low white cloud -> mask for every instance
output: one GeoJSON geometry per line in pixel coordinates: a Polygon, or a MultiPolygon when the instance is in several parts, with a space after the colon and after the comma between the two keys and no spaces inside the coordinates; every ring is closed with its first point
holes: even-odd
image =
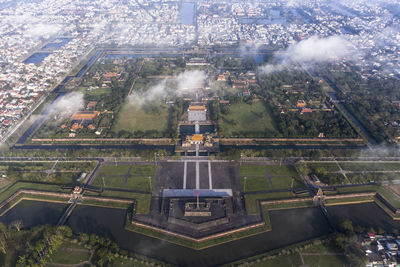
{"type": "Polygon", "coordinates": [[[185,93],[190,93],[195,91],[203,86],[205,81],[207,77],[204,71],[195,70],[191,71],[187,71],[183,72],[178,75],[168,79],[164,79],[156,85],[151,87],[147,90],[143,92],[133,92],[128,98],[128,103],[132,104],[139,105],[159,99],[166,97],[169,95],[175,95],[185,93]]]}
{"type": "Polygon", "coordinates": [[[295,44],[288,47],[284,56],[290,59],[295,61],[308,63],[309,62],[323,62],[332,61],[344,58],[350,56],[353,49],[352,45],[349,41],[344,38],[340,36],[333,36],[326,38],[321,38],[314,36],[307,39],[299,42],[295,44]]]}
{"type": "Polygon", "coordinates": [[[250,55],[253,55],[258,53],[260,48],[263,44],[261,41],[252,41],[254,42],[249,42],[241,44],[239,48],[240,56],[242,57],[250,55]]]}
{"type": "Polygon", "coordinates": [[[82,93],[78,92],[73,92],[65,95],[58,101],[52,104],[51,110],[50,111],[50,115],[65,118],[72,115],[74,113],[84,108],[84,96],[82,93]]]}
{"type": "Polygon", "coordinates": [[[179,74],[175,79],[177,83],[177,92],[180,93],[191,92],[203,86],[205,81],[207,77],[204,71],[197,70],[194,70],[190,71],[186,71],[182,73],[179,74]]]}
{"type": "Polygon", "coordinates": [[[34,24],[29,26],[25,33],[25,36],[31,38],[35,39],[38,38],[43,38],[47,39],[60,33],[62,29],[62,26],[58,24],[53,24],[37,23],[39,24],[34,24]]]}
{"type": "Polygon", "coordinates": [[[351,60],[355,58],[357,54],[352,43],[343,37],[341,36],[332,36],[325,38],[323,38],[316,36],[311,37],[291,45],[285,51],[280,51],[275,54],[273,59],[275,63],[263,65],[259,69],[262,73],[267,74],[278,71],[281,71],[286,68],[294,67],[296,63],[304,65],[311,66],[316,63],[331,62],[344,59],[348,59],[351,60]]]}

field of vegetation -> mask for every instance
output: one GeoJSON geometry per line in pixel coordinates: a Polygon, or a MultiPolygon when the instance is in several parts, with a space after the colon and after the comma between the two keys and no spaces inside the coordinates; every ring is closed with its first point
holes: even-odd
{"type": "Polygon", "coordinates": [[[305,187],[301,180],[296,170],[293,166],[289,165],[284,165],[280,166],[276,165],[242,165],[238,167],[241,180],[243,193],[244,192],[265,191],[277,189],[289,189],[294,188],[305,187]]]}
{"type": "Polygon", "coordinates": [[[121,110],[117,117],[116,123],[112,130],[115,132],[126,131],[130,133],[134,134],[138,136],[142,135],[147,132],[148,134],[152,133],[161,137],[163,136],[159,134],[166,132],[169,111],[169,107],[165,104],[160,102],[155,102],[153,103],[148,103],[141,106],[139,104],[131,103],[126,103],[121,110]]]}
{"type": "Polygon", "coordinates": [[[389,181],[399,179],[400,175],[400,163],[395,161],[391,162],[362,162],[358,161],[356,162],[348,161],[340,161],[336,162],[308,162],[302,166],[302,170],[309,175],[316,175],[321,182],[331,185],[342,184],[368,183],[372,181],[376,182],[389,181]]]}
{"type": "Polygon", "coordinates": [[[91,185],[100,187],[111,188],[116,188],[130,190],[136,190],[144,192],[151,192],[153,188],[156,169],[156,165],[147,165],[125,164],[119,164],[117,165],[103,165],[99,170],[94,180],[91,185]]]}
{"type": "Polygon", "coordinates": [[[221,106],[221,114],[218,122],[219,124],[220,135],[224,137],[271,137],[271,133],[276,131],[273,120],[270,115],[269,112],[262,101],[248,102],[250,103],[241,102],[235,103],[229,106],[221,106]]]}
{"type": "Polygon", "coordinates": [[[20,180],[29,181],[36,181],[72,185],[82,183],[79,179],[82,173],[88,174],[93,170],[97,163],[98,162],[70,162],[50,161],[48,162],[4,162],[0,163],[0,174],[10,181],[20,180]]]}

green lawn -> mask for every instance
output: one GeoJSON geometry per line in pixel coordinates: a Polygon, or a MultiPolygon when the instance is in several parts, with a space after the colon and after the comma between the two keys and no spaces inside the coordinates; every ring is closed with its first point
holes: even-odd
{"type": "Polygon", "coordinates": [[[120,188],[124,188],[124,179],[126,179],[122,176],[106,176],[98,175],[92,183],[91,185],[96,186],[103,187],[120,188]]]}
{"type": "Polygon", "coordinates": [[[265,167],[262,165],[242,165],[240,166],[239,167],[239,172],[240,176],[265,176],[265,167]]]}
{"type": "Polygon", "coordinates": [[[140,214],[146,214],[150,211],[151,194],[145,194],[129,192],[123,192],[117,191],[105,190],[100,196],[109,197],[124,198],[137,200],[138,204],[136,213],[140,214]]]}
{"type": "Polygon", "coordinates": [[[377,190],[379,186],[371,185],[367,185],[369,186],[365,186],[347,187],[341,187],[337,188],[337,191],[340,193],[349,193],[366,192],[373,192],[377,191],[377,190]]]}
{"type": "Polygon", "coordinates": [[[132,133],[136,131],[140,131],[144,132],[149,131],[154,131],[163,132],[166,130],[168,118],[168,107],[165,103],[161,102],[155,102],[152,104],[145,104],[141,106],[137,104],[129,103],[124,104],[122,108],[117,117],[116,122],[113,128],[113,132],[118,132],[124,130],[132,133]]]}
{"type": "Polygon", "coordinates": [[[70,242],[67,241],[62,244],[51,256],[48,262],[62,264],[77,264],[86,261],[88,261],[90,256],[90,251],[85,248],[83,247],[85,246],[79,246],[70,242]],[[68,249],[76,249],[80,251],[78,251],[70,250],[68,249]]]}
{"type": "Polygon", "coordinates": [[[246,210],[248,214],[254,214],[258,212],[259,212],[258,201],[256,200],[265,200],[282,199],[295,197],[294,196],[292,192],[275,192],[273,193],[252,194],[246,194],[245,196],[245,200],[246,210]]]}
{"type": "Polygon", "coordinates": [[[272,177],[271,179],[273,187],[273,189],[282,189],[295,188],[299,188],[304,187],[304,185],[300,180],[299,178],[285,177],[272,177]]]}
{"type": "Polygon", "coordinates": [[[120,164],[116,165],[102,165],[99,170],[98,172],[98,176],[115,176],[124,175],[128,174],[129,168],[130,170],[130,165],[123,164],[120,164]]]}
{"type": "Polygon", "coordinates": [[[82,87],[78,90],[81,92],[86,95],[90,95],[92,96],[97,95],[110,94],[111,92],[111,88],[105,87],[98,88],[93,90],[87,90],[87,88],[83,87],[82,87]]]}
{"type": "Polygon", "coordinates": [[[274,256],[276,257],[265,259],[260,259],[260,260],[253,263],[253,262],[248,266],[257,267],[274,267],[279,266],[283,267],[296,266],[301,266],[302,264],[300,256],[297,254],[293,254],[295,255],[274,256]]]}
{"type": "Polygon", "coordinates": [[[2,189],[0,193],[0,203],[15,193],[20,189],[26,189],[41,190],[46,191],[65,192],[69,192],[72,190],[61,190],[60,185],[45,184],[41,184],[25,182],[17,182],[13,184],[2,189]]]}
{"type": "Polygon", "coordinates": [[[156,173],[156,165],[133,165],[131,172],[132,175],[139,175],[154,176],[156,173]]]}
{"type": "Polygon", "coordinates": [[[271,267],[280,266],[284,267],[288,266],[299,266],[320,267],[325,266],[329,267],[346,266],[349,264],[346,261],[342,251],[335,247],[331,242],[327,242],[320,245],[311,245],[311,247],[302,250],[288,255],[283,254],[279,255],[268,256],[268,255],[255,257],[250,261],[248,263],[244,263],[243,266],[262,267],[271,267]],[[304,262],[303,265],[302,258],[304,262]]]}
{"type": "Polygon", "coordinates": [[[245,177],[241,177],[242,188],[244,192],[261,191],[266,190],[270,190],[272,189],[268,180],[264,177],[249,177],[245,179],[243,178],[245,177]]]}
{"type": "Polygon", "coordinates": [[[126,183],[125,182],[125,178],[121,176],[97,176],[95,180],[93,181],[92,185],[94,186],[114,188],[131,189],[150,192],[152,189],[154,183],[154,179],[151,175],[150,179],[147,177],[137,177],[139,176],[132,177],[128,177],[126,183]]]}
{"type": "Polygon", "coordinates": [[[271,132],[276,132],[273,119],[264,105],[261,101],[257,101],[252,104],[240,103],[236,103],[229,106],[227,114],[221,114],[219,121],[220,136],[225,137],[241,137],[245,136],[252,137],[262,137],[271,136],[271,132]]]}
{"type": "Polygon", "coordinates": [[[289,176],[298,177],[298,174],[294,166],[290,165],[280,165],[282,166],[274,165],[268,165],[266,166],[268,174],[273,175],[280,175],[289,176]]]}
{"type": "Polygon", "coordinates": [[[129,177],[125,186],[126,189],[133,189],[143,191],[148,191],[148,192],[152,191],[152,190],[154,183],[154,178],[150,176],[150,180],[148,177],[129,177]]]}
{"type": "Polygon", "coordinates": [[[386,187],[380,186],[377,188],[377,192],[381,194],[386,199],[397,209],[400,209],[400,199],[397,195],[393,193],[388,189],[386,187]]]}

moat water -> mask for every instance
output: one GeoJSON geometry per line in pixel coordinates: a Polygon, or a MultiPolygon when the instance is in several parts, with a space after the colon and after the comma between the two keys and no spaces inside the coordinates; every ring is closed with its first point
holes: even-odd
{"type": "MultiPolygon", "coordinates": [[[[272,231],[198,251],[136,233],[124,229],[126,210],[118,209],[95,207],[81,205],[76,207],[67,222],[74,232],[95,233],[99,235],[108,237],[118,243],[121,248],[174,264],[192,266],[212,266],[231,262],[239,259],[248,257],[310,239],[325,235],[333,232],[319,208],[315,207],[274,211],[270,212],[272,231]]],[[[400,230],[400,221],[394,221],[374,203],[366,203],[362,204],[347,205],[327,207],[336,224],[347,218],[358,224],[368,227],[381,228],[387,231],[391,231],[395,228],[400,230]]],[[[31,227],[42,224],[56,224],[58,219],[66,208],[65,204],[31,201],[26,201],[21,202],[11,210],[1,217],[0,221],[8,224],[16,220],[22,220],[24,227],[31,227]]]]}

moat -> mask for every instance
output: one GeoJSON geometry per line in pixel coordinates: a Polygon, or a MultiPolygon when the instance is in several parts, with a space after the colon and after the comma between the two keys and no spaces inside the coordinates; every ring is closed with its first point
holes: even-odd
{"type": "MultiPolygon", "coordinates": [[[[85,206],[77,206],[66,223],[76,232],[97,233],[116,241],[121,248],[178,265],[203,266],[213,266],[229,262],[293,244],[328,234],[332,232],[322,212],[316,207],[274,211],[270,212],[272,231],[203,250],[198,251],[129,231],[124,229],[126,214],[126,210],[85,206]]],[[[2,222],[9,223],[17,219],[22,220],[24,227],[31,227],[42,224],[56,224],[59,217],[67,206],[62,204],[32,201],[23,201],[0,218],[2,222]]],[[[394,228],[400,228],[400,222],[393,220],[375,204],[371,203],[327,207],[336,223],[345,218],[349,219],[367,227],[371,226],[378,227],[388,231],[394,228]]]]}

